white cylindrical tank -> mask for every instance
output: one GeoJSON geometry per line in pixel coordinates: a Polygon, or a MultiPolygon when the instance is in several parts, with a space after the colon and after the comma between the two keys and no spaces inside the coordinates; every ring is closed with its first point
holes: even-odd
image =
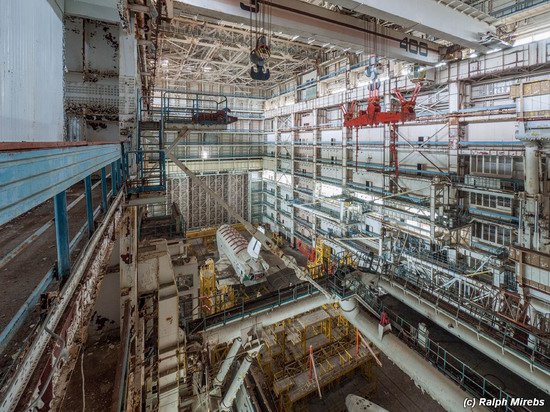
{"type": "Polygon", "coordinates": [[[524,163],[525,183],[525,190],[528,194],[533,196],[539,194],[539,159],[537,155],[538,148],[538,141],[524,140],[523,142],[525,146],[525,159],[524,163]]]}
{"type": "Polygon", "coordinates": [[[230,349],[219,370],[219,371],[214,380],[214,386],[219,386],[223,385],[223,383],[230,368],[233,363],[238,352],[241,347],[242,340],[241,337],[237,337],[234,341],[230,349]]]}
{"type": "Polygon", "coordinates": [[[234,400],[247,374],[252,362],[253,358],[247,354],[241,365],[224,398],[220,406],[220,411],[230,411],[234,400]]]}

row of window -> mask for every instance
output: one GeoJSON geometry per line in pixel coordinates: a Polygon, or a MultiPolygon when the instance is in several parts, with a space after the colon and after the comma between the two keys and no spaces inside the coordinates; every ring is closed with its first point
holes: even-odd
{"type": "Polygon", "coordinates": [[[495,195],[487,194],[474,193],[470,193],[470,205],[475,205],[494,209],[499,208],[510,208],[512,204],[512,199],[507,197],[500,197],[495,195]]]}
{"type": "Polygon", "coordinates": [[[489,156],[475,155],[470,157],[470,173],[490,174],[508,177],[512,177],[512,173],[516,164],[522,163],[522,157],[496,156],[497,155],[489,156]]]}
{"type": "Polygon", "coordinates": [[[512,231],[511,229],[495,225],[477,222],[475,222],[472,228],[472,235],[477,238],[496,244],[505,246],[509,246],[512,241],[512,231]]]}

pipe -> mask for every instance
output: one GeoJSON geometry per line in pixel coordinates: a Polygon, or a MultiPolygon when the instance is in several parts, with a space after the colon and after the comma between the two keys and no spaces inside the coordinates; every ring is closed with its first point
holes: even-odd
{"type": "Polygon", "coordinates": [[[260,325],[266,326],[274,324],[288,318],[296,316],[319,307],[324,304],[331,304],[335,299],[328,299],[322,294],[317,294],[312,296],[300,299],[294,302],[282,305],[258,314],[250,316],[246,318],[237,320],[209,329],[204,332],[204,341],[216,345],[225,342],[231,341],[240,335],[244,331],[252,330],[260,325]],[[239,322],[238,327],[233,323],[239,322]]]}
{"type": "Polygon", "coordinates": [[[253,359],[251,355],[247,354],[240,367],[227,392],[220,406],[220,411],[226,412],[231,411],[232,406],[233,402],[237,395],[238,390],[239,390],[243,383],[244,379],[247,374],[250,367],[253,359]]]}
{"type": "Polygon", "coordinates": [[[393,334],[385,334],[381,340],[378,331],[378,324],[363,313],[359,312],[357,301],[353,298],[348,300],[340,302],[341,310],[345,318],[353,325],[376,346],[395,364],[436,401],[448,411],[464,412],[466,410],[477,411],[488,411],[488,409],[478,406],[465,409],[465,399],[472,397],[450,380],[444,377],[431,365],[393,334]]]}
{"type": "Polygon", "coordinates": [[[538,142],[536,141],[523,140],[525,147],[525,159],[524,163],[525,175],[525,189],[528,194],[534,196],[539,194],[539,162],[537,154],[538,148],[538,142]]]}
{"type": "Polygon", "coordinates": [[[241,346],[242,341],[241,337],[237,337],[234,341],[216,376],[213,383],[214,387],[218,387],[223,385],[227,374],[241,346]]]}

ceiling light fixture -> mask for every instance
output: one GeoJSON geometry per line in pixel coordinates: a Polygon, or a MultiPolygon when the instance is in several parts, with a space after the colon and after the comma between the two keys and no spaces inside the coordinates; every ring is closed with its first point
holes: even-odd
{"type": "Polygon", "coordinates": [[[478,56],[478,54],[474,52],[474,53],[471,54],[467,57],[470,58],[477,58],[478,56]]]}
{"type": "Polygon", "coordinates": [[[299,35],[296,35],[292,37],[291,40],[292,41],[294,41],[299,38],[299,35]]]}
{"type": "Polygon", "coordinates": [[[438,67],[446,66],[447,64],[447,62],[443,61],[438,63],[434,66],[437,68],[438,67]]]}

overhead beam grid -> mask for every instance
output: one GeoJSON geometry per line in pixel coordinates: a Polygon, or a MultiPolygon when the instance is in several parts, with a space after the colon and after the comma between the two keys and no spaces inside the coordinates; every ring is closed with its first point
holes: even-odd
{"type": "MultiPolygon", "coordinates": [[[[320,46],[327,48],[334,47],[353,53],[376,54],[382,56],[428,65],[437,63],[439,57],[438,44],[378,25],[360,18],[346,15],[321,7],[306,3],[289,0],[279,0],[271,4],[271,25],[274,36],[279,33],[290,35],[291,41],[296,41],[303,48],[309,45],[320,46]],[[418,47],[409,48],[407,41],[412,40],[418,47]]],[[[228,0],[212,0],[206,5],[202,0],[183,0],[178,2],[179,12],[190,17],[195,17],[199,20],[206,18],[215,19],[220,22],[227,20],[246,26],[250,24],[250,13],[240,8],[239,2],[228,0]]]]}

